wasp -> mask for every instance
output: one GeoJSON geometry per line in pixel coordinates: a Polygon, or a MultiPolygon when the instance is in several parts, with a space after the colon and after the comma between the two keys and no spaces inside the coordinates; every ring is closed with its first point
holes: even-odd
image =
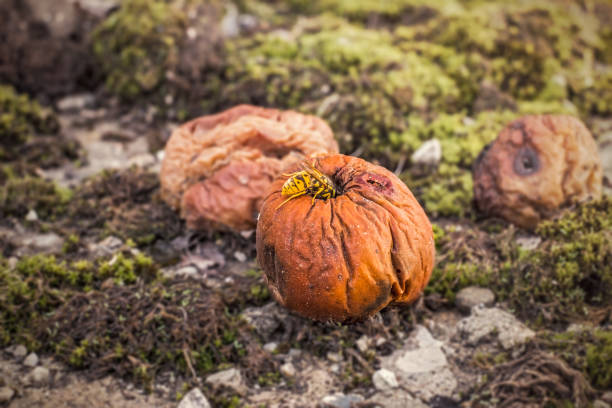
{"type": "Polygon", "coordinates": [[[303,170],[288,174],[283,174],[284,177],[289,177],[282,187],[281,191],[281,195],[290,197],[280,204],[277,209],[289,201],[302,195],[309,194],[313,196],[311,205],[314,205],[315,199],[318,197],[322,199],[334,198],[337,194],[337,189],[331,179],[314,167],[314,162],[311,164],[302,162],[301,166],[303,170]]]}

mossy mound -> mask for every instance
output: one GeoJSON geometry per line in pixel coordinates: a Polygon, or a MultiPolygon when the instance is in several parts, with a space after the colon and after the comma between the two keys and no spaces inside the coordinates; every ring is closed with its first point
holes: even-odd
{"type": "Polygon", "coordinates": [[[41,219],[46,220],[51,220],[65,213],[67,205],[71,197],[71,191],[57,186],[54,182],[47,181],[36,177],[28,177],[21,178],[9,178],[0,188],[0,219],[6,220],[10,217],[22,218],[27,214],[29,210],[34,210],[41,219]]]}
{"type": "Polygon", "coordinates": [[[582,318],[594,318],[611,307],[612,279],[612,199],[605,198],[600,201],[583,204],[578,210],[568,212],[558,220],[543,222],[537,231],[543,241],[535,250],[526,250],[519,247],[515,240],[516,231],[511,227],[492,226],[487,232],[473,226],[459,228],[449,227],[439,234],[436,243],[441,256],[425,293],[438,293],[453,302],[455,293],[464,286],[477,285],[492,288],[499,299],[504,301],[520,315],[534,322],[547,323],[560,323],[582,318]],[[494,229],[502,229],[497,234],[494,229]]]}
{"type": "Polygon", "coordinates": [[[32,101],[26,94],[18,94],[11,86],[0,86],[0,158],[4,161],[12,161],[16,159],[19,152],[19,148],[34,138],[38,134],[55,134],[59,129],[59,124],[56,117],[49,111],[40,106],[36,101],[32,101]]]}
{"type": "Polygon", "coordinates": [[[179,9],[163,0],[128,0],[123,2],[118,10],[101,23],[93,33],[93,50],[106,76],[106,86],[108,90],[125,98],[133,98],[143,93],[151,91],[161,83],[167,71],[177,64],[178,52],[178,43],[183,34],[184,17],[179,9]]]}

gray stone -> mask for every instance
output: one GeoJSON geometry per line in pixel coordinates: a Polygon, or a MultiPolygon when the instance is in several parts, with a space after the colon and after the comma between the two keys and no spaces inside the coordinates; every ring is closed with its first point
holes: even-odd
{"type": "Polygon", "coordinates": [[[372,404],[377,407],[384,408],[428,408],[427,405],[418,399],[413,398],[410,394],[400,389],[396,389],[392,390],[387,390],[379,392],[370,397],[366,402],[372,404]]]}
{"type": "Polygon", "coordinates": [[[241,231],[240,234],[243,238],[248,239],[249,239],[255,234],[255,230],[243,230],[245,231],[241,231]]]}
{"type": "Polygon", "coordinates": [[[35,210],[31,209],[30,209],[27,214],[25,218],[26,221],[33,222],[38,221],[38,216],[35,210]]]}
{"type": "Polygon", "coordinates": [[[246,387],[240,372],[237,368],[231,368],[216,373],[211,375],[206,378],[205,382],[216,388],[219,387],[226,387],[242,395],[246,394],[246,387]]]}
{"type": "Polygon", "coordinates": [[[407,340],[405,346],[397,350],[389,356],[381,358],[381,367],[395,373],[399,384],[402,388],[424,400],[428,400],[436,395],[451,396],[457,387],[457,380],[451,371],[442,347],[443,343],[433,338],[429,331],[424,326],[418,325],[407,340]]]}
{"type": "Polygon", "coordinates": [[[15,393],[13,389],[9,387],[5,386],[1,387],[0,388],[0,404],[9,402],[13,397],[15,393]]]}
{"type": "Polygon", "coordinates": [[[287,312],[281,309],[274,301],[262,307],[251,307],[244,310],[242,314],[247,323],[251,325],[258,334],[265,338],[269,337],[276,329],[280,327],[281,323],[287,319],[287,312]]]}
{"type": "Polygon", "coordinates": [[[210,408],[211,406],[209,402],[200,389],[194,388],[185,395],[180,402],[176,408],[210,408]]]}
{"type": "Polygon", "coordinates": [[[608,391],[604,393],[601,398],[602,398],[603,401],[610,403],[612,403],[612,391],[608,391]]]}
{"type": "Polygon", "coordinates": [[[380,369],[373,373],[372,381],[375,387],[379,390],[385,390],[395,388],[399,386],[396,376],[392,371],[385,369],[380,369]]]}
{"type": "Polygon", "coordinates": [[[278,348],[278,343],[274,342],[270,342],[265,344],[264,343],[263,349],[268,352],[270,353],[274,353],[278,348]]]}
{"type": "Polygon", "coordinates": [[[327,359],[332,362],[338,363],[342,361],[343,359],[343,357],[341,353],[332,352],[328,352],[326,355],[327,359]]]}
{"type": "Polygon", "coordinates": [[[296,374],[296,370],[292,363],[286,363],[282,365],[281,365],[279,369],[280,373],[284,376],[290,378],[294,377],[296,374]]]}
{"type": "Polygon", "coordinates": [[[6,350],[9,354],[13,355],[14,358],[19,359],[23,359],[27,354],[27,349],[25,346],[18,344],[20,345],[15,345],[8,348],[6,350]]]}
{"type": "Polygon", "coordinates": [[[524,235],[516,238],[516,242],[522,249],[530,251],[536,249],[539,245],[542,239],[538,236],[532,235],[524,235]]]}
{"type": "Polygon", "coordinates": [[[455,303],[459,310],[465,313],[469,313],[473,307],[478,305],[493,306],[495,299],[495,295],[490,289],[472,286],[461,289],[458,293],[457,292],[455,303]]]}
{"type": "Polygon", "coordinates": [[[434,167],[439,164],[442,157],[442,151],[440,142],[436,139],[432,139],[425,142],[412,154],[411,159],[412,163],[419,166],[434,167]]]}
{"type": "Polygon", "coordinates": [[[356,342],[357,349],[361,352],[363,353],[367,351],[371,342],[370,338],[366,335],[362,335],[356,342]]]}
{"type": "Polygon", "coordinates": [[[123,242],[120,238],[113,236],[109,236],[97,243],[89,245],[89,251],[93,253],[91,254],[96,257],[100,257],[110,255],[114,253],[118,250],[123,246],[123,242]]]}
{"type": "Polygon", "coordinates": [[[598,399],[599,400],[595,400],[592,406],[592,408],[610,408],[610,405],[602,400],[598,399]]]}
{"type": "Polygon", "coordinates": [[[528,328],[511,314],[498,308],[485,308],[477,306],[472,309],[472,315],[461,320],[457,325],[457,334],[462,341],[468,345],[473,346],[491,336],[495,336],[503,348],[507,350],[513,347],[524,343],[535,336],[535,332],[528,328]]]}
{"type": "Polygon", "coordinates": [[[64,97],[57,102],[57,107],[59,111],[66,112],[73,112],[81,110],[85,108],[92,107],[95,101],[95,96],[92,94],[77,94],[64,97]]]}
{"type": "Polygon", "coordinates": [[[43,386],[49,383],[50,377],[50,372],[48,368],[42,366],[38,366],[33,369],[25,378],[26,384],[31,385],[43,386]]]}
{"type": "Polygon", "coordinates": [[[235,251],[234,254],[234,258],[240,262],[246,262],[247,258],[247,257],[243,252],[239,251],[235,251]]]}
{"type": "Polygon", "coordinates": [[[25,359],[23,362],[24,365],[28,367],[34,367],[38,365],[39,359],[36,353],[30,353],[25,359]]]}
{"type": "Polygon", "coordinates": [[[321,403],[322,407],[339,408],[351,408],[352,405],[364,401],[363,395],[356,394],[350,393],[352,394],[334,393],[336,394],[329,395],[322,398],[321,403]]]}
{"type": "Polygon", "coordinates": [[[18,238],[16,243],[19,248],[18,251],[18,255],[22,255],[32,253],[56,253],[62,250],[64,240],[60,236],[54,233],[46,233],[42,234],[27,234],[18,238]]]}

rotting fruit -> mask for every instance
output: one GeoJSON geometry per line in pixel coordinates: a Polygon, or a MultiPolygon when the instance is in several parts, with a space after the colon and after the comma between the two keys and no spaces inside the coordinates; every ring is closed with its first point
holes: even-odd
{"type": "MultiPolygon", "coordinates": [[[[426,215],[406,185],[388,170],[358,158],[337,154],[308,159],[308,164],[329,179],[336,191],[336,196],[319,194],[315,199],[312,191],[287,201],[288,195],[283,193],[282,188],[291,174],[278,177],[269,188],[262,205],[256,235],[257,259],[265,274],[270,292],[279,303],[303,316],[317,320],[350,321],[360,320],[374,314],[391,303],[410,303],[419,297],[431,274],[434,262],[435,252],[432,227],[426,215]]],[[[298,171],[304,167],[295,166],[294,171],[298,171]]]]}
{"type": "Polygon", "coordinates": [[[540,220],[553,217],[562,206],[591,198],[599,198],[601,194],[603,173],[595,142],[589,131],[581,121],[569,115],[528,115],[513,121],[501,131],[496,140],[482,151],[474,164],[474,195],[477,208],[487,215],[498,216],[526,229],[534,229],[540,220]]]}
{"type": "Polygon", "coordinates": [[[195,229],[220,228],[231,229],[238,231],[255,228],[257,215],[266,190],[278,174],[309,155],[337,153],[338,146],[328,125],[320,118],[291,111],[283,111],[247,105],[240,105],[215,115],[205,116],[186,123],[175,131],[166,145],[164,159],[160,175],[163,199],[175,209],[180,208],[181,215],[186,221],[188,227],[195,229]]]}

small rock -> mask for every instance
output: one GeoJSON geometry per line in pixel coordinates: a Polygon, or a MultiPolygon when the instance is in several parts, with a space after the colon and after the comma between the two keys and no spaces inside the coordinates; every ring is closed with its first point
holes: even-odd
{"type": "Polygon", "coordinates": [[[185,395],[180,402],[177,408],[210,408],[211,406],[209,402],[200,389],[194,388],[185,395]]]}
{"type": "Polygon", "coordinates": [[[48,368],[41,366],[37,366],[26,376],[25,380],[28,385],[32,385],[43,386],[49,383],[50,376],[50,372],[48,368]]]}
{"type": "Polygon", "coordinates": [[[407,340],[406,345],[389,356],[381,358],[381,367],[395,373],[399,384],[408,392],[415,395],[424,400],[428,400],[436,395],[452,396],[457,386],[457,379],[451,370],[442,347],[443,343],[433,338],[430,332],[423,325],[418,325],[407,340]]]}
{"type": "Polygon", "coordinates": [[[412,154],[411,159],[412,163],[418,166],[431,167],[435,167],[439,164],[442,157],[442,151],[440,142],[436,139],[432,139],[425,142],[412,154]]]}
{"type": "Polygon", "coordinates": [[[512,314],[497,308],[485,308],[477,306],[472,309],[472,315],[461,320],[457,325],[457,334],[469,345],[475,345],[485,338],[492,335],[496,335],[499,342],[504,349],[507,350],[517,345],[524,343],[535,336],[535,333],[515,318],[512,314]]]}
{"type": "Polygon", "coordinates": [[[61,251],[64,241],[60,236],[54,233],[46,233],[42,234],[27,234],[19,238],[16,246],[20,247],[19,255],[30,253],[52,253],[61,251]]]}
{"type": "Polygon", "coordinates": [[[339,364],[335,363],[329,366],[329,371],[335,374],[339,374],[340,372],[340,368],[339,364]]]}
{"type": "Polygon", "coordinates": [[[198,277],[199,273],[198,268],[192,265],[187,265],[183,266],[179,266],[178,268],[168,268],[162,270],[163,275],[169,278],[176,277],[198,277]]]}
{"type": "Polygon", "coordinates": [[[417,399],[413,398],[410,394],[400,389],[394,389],[392,390],[387,390],[379,392],[370,397],[366,402],[373,404],[377,407],[384,408],[427,408],[429,406],[417,399]]]}
{"type": "Polygon", "coordinates": [[[291,378],[295,376],[296,374],[296,370],[292,363],[286,363],[282,365],[281,365],[279,369],[281,374],[286,377],[291,378]]]}
{"type": "Polygon", "coordinates": [[[470,286],[462,289],[457,293],[455,303],[459,310],[465,313],[469,313],[473,307],[478,305],[493,306],[495,299],[495,295],[490,289],[473,286],[470,286]]]}
{"type": "Polygon", "coordinates": [[[23,362],[24,365],[28,367],[34,367],[38,365],[39,359],[36,353],[30,353],[25,359],[23,362]]]}
{"type": "Polygon", "coordinates": [[[244,253],[239,251],[235,251],[234,254],[235,259],[239,261],[240,262],[246,262],[247,258],[247,257],[244,253]]]}
{"type": "Polygon", "coordinates": [[[392,371],[385,369],[378,369],[373,375],[372,380],[375,387],[379,390],[383,390],[395,388],[399,386],[397,379],[395,375],[392,371]]]}
{"type": "Polygon", "coordinates": [[[38,221],[38,216],[35,210],[31,209],[30,209],[25,218],[26,221],[33,222],[38,221]]]}
{"type": "Polygon", "coordinates": [[[88,248],[94,257],[100,257],[110,255],[114,253],[123,246],[123,241],[117,237],[113,236],[109,236],[104,239],[98,243],[92,244],[88,248]]]}
{"type": "Polygon", "coordinates": [[[19,359],[19,360],[24,358],[27,354],[27,348],[24,346],[19,344],[19,345],[12,346],[6,349],[6,351],[10,354],[12,354],[14,358],[19,359]]]}
{"type": "Polygon", "coordinates": [[[255,230],[244,230],[246,231],[241,231],[240,234],[243,238],[248,239],[250,239],[253,235],[255,232],[255,230]]]}
{"type": "Polygon", "coordinates": [[[527,250],[530,251],[536,249],[539,245],[542,239],[538,236],[532,235],[528,235],[530,236],[520,236],[516,238],[516,242],[523,250],[527,250]]]}
{"type": "Polygon", "coordinates": [[[61,99],[57,102],[57,107],[59,111],[64,112],[73,112],[81,110],[85,108],[89,108],[93,106],[95,99],[94,95],[90,94],[78,94],[65,97],[61,99]]]}
{"type": "Polygon", "coordinates": [[[270,342],[265,344],[264,343],[263,349],[268,352],[270,353],[274,353],[278,348],[278,343],[274,342],[270,342]]]}
{"type": "Polygon", "coordinates": [[[601,399],[606,402],[611,403],[612,403],[612,391],[607,391],[609,392],[605,392],[602,396],[601,399]]]}
{"type": "Polygon", "coordinates": [[[342,353],[328,352],[326,356],[328,360],[338,363],[342,361],[343,360],[342,353]]]}
{"type": "Polygon", "coordinates": [[[364,335],[363,335],[356,341],[356,345],[359,351],[363,353],[367,351],[369,347],[370,343],[370,340],[368,336],[364,335]]]}
{"type": "Polygon", "coordinates": [[[13,397],[15,393],[13,389],[9,387],[3,386],[4,387],[0,387],[0,404],[9,402],[13,397]]]}
{"type": "Polygon", "coordinates": [[[8,260],[8,265],[9,269],[13,270],[16,267],[19,260],[17,257],[10,257],[8,260]]]}
{"type": "Polygon", "coordinates": [[[326,396],[321,400],[321,404],[323,407],[340,408],[351,408],[352,404],[355,404],[364,401],[364,399],[361,395],[352,393],[350,394],[337,393],[330,395],[326,396]]]}
{"type": "Polygon", "coordinates": [[[602,400],[598,399],[599,400],[595,400],[592,406],[592,408],[610,408],[610,405],[602,400]]]}
{"type": "Polygon", "coordinates": [[[242,314],[247,323],[251,325],[259,335],[265,338],[269,337],[281,324],[281,322],[286,321],[288,316],[287,312],[281,309],[274,301],[262,307],[251,307],[244,310],[242,314]]]}
{"type": "Polygon", "coordinates": [[[128,163],[128,167],[134,166],[134,165],[139,167],[146,168],[153,166],[156,162],[156,158],[152,154],[148,153],[140,153],[129,158],[128,163]]]}
{"type": "Polygon", "coordinates": [[[242,395],[246,393],[246,387],[239,370],[235,368],[224,370],[211,375],[206,378],[205,382],[215,387],[225,387],[229,388],[242,395]]]}

